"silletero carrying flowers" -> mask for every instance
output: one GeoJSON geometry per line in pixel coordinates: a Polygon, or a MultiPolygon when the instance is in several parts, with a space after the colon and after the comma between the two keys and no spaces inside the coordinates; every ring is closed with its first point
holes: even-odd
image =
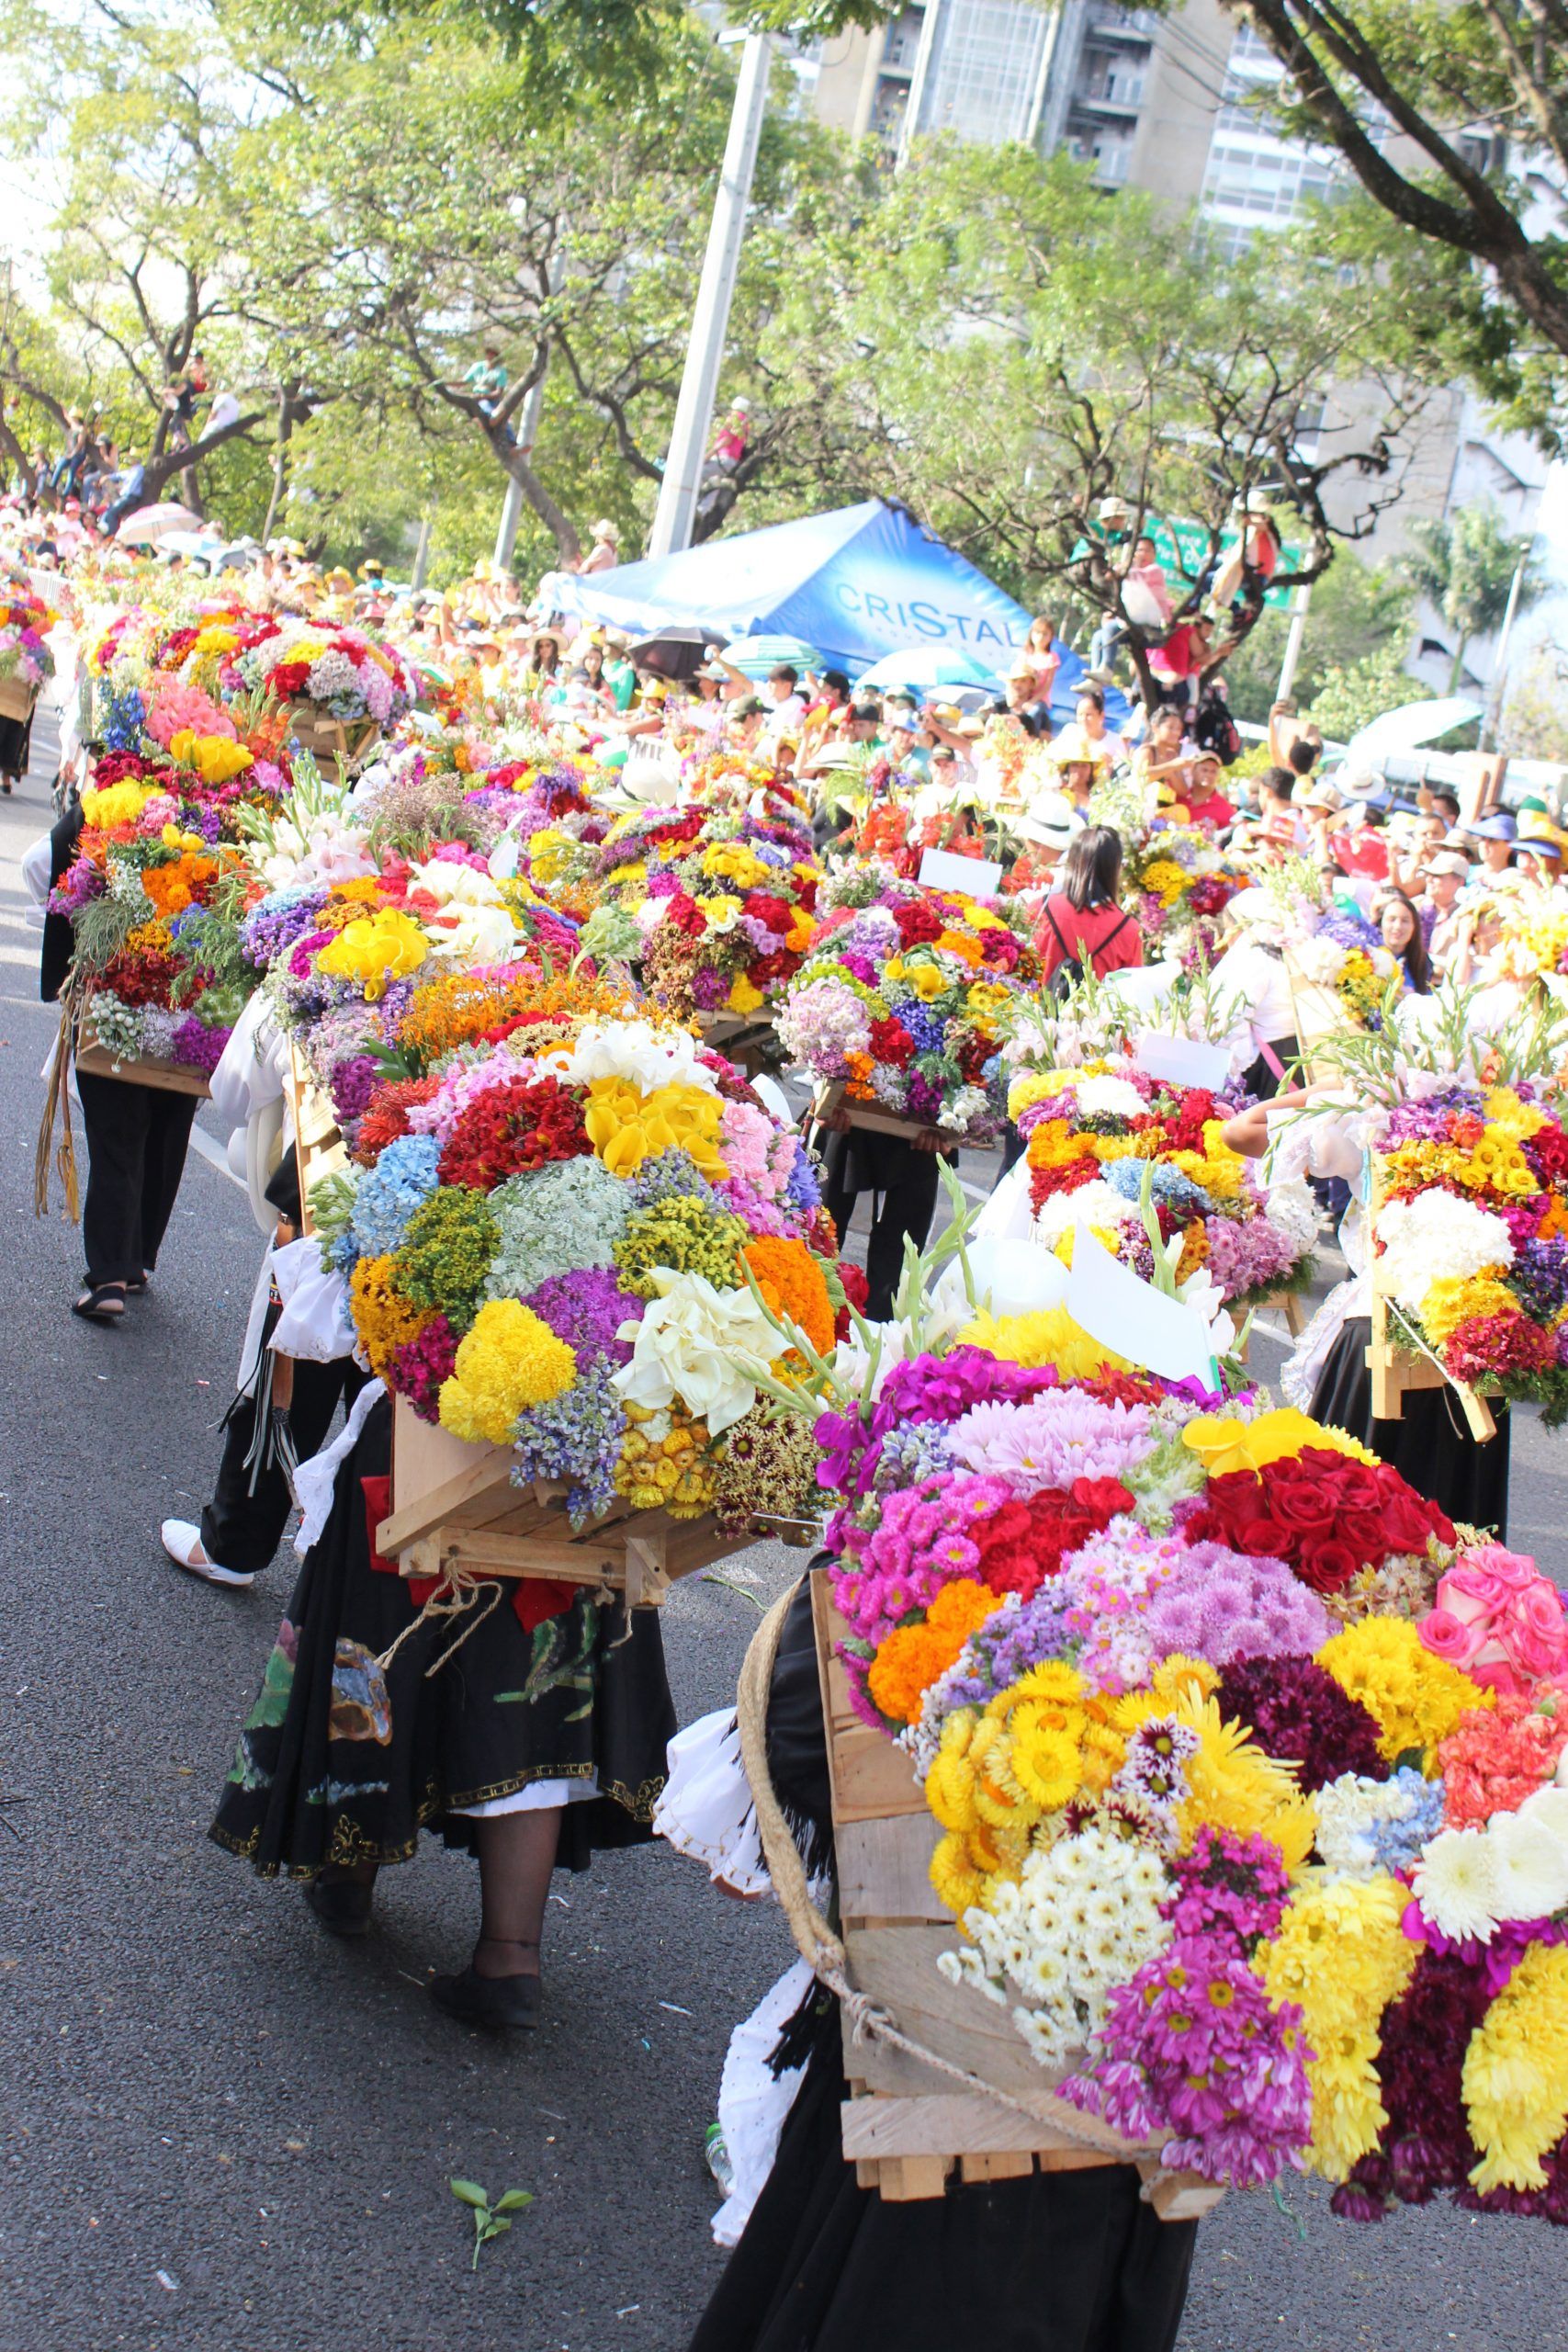
{"type": "Polygon", "coordinates": [[[1060,1317],[982,1315],[942,1351],[857,1359],[818,1429],[822,1485],[838,1497],[829,1572],[855,1707],[909,1754],[940,1830],[931,1880],[958,1927],[938,1966],[954,1986],[1003,2007],[1058,2095],[1176,2167],[1227,2186],[1267,2184],[1292,2166],[1333,2181],[1337,2213],[1362,2220],[1446,2189],[1471,2209],[1568,2219],[1568,1788],[1557,1785],[1568,1734],[1568,1630],[1561,1597],[1529,1559],[1472,1538],[1360,1445],[1258,1395],[1213,1396],[1108,1365],[1063,1378],[1060,1317]]]}
{"type": "Polygon", "coordinates": [[[1511,1398],[1538,1400],[1553,1428],[1568,1417],[1568,1134],[1536,1086],[1525,1081],[1487,1091],[1453,1082],[1399,1105],[1388,1114],[1373,1167],[1375,1280],[1395,1308],[1391,1337],[1400,1337],[1400,1325],[1437,1355],[1450,1376],[1471,1386],[1493,1385],[1511,1398]]]}
{"type": "Polygon", "coordinates": [[[1274,1292],[1305,1287],[1318,1212],[1300,1179],[1263,1194],[1254,1182],[1249,1163],[1224,1142],[1224,1125],[1234,1106],[1210,1091],[1151,1075],[1130,1057],[1102,1057],[1077,1068],[1019,1075],[1010,1087],[1009,1109],[1025,1140],[1024,1161],[1008,1183],[1027,1189],[1032,1238],[1069,1258],[1074,1229],[1080,1221],[1145,1280],[1151,1272],[1152,1246],[1144,1220],[1142,1195],[1146,1182],[1162,1242],[1182,1238],[1176,1277],[1182,1283],[1205,1272],[1220,1305],[1251,1304],[1274,1292]]]}
{"type": "Polygon", "coordinates": [[[646,809],[617,820],[600,851],[600,907],[584,929],[589,950],[639,959],[649,994],[678,1015],[727,1013],[749,1019],[794,979],[815,934],[814,909],[819,878],[808,827],[789,808],[757,793],[753,806],[646,809]]]}
{"type": "Polygon", "coordinates": [[[815,1452],[800,1422],[770,1419],[767,1396],[831,1348],[843,1297],[831,1266],[835,1242],[805,1147],[762,1108],[738,1070],[669,1022],[606,1015],[592,989],[539,981],[484,1038],[434,1058],[423,1079],[373,1088],[359,1125],[355,1170],[315,1197],[326,1261],[349,1274],[354,1321],[372,1368],[423,1417],[466,1442],[511,1446],[516,1482],[558,1482],[575,1525],[610,1510],[617,1498],[682,1519],[715,1512],[726,1528],[813,1511],[815,1452]]]}
{"type": "Polygon", "coordinates": [[[1020,913],[953,893],[894,880],[875,868],[857,868],[837,877],[821,891],[819,933],[778,1015],[778,1034],[787,1048],[818,1081],[841,1084],[850,1115],[859,1103],[978,1143],[994,1138],[1004,1122],[1006,1081],[999,1048],[1000,1024],[1009,1007],[1038,977],[1039,964],[1020,913]]]}

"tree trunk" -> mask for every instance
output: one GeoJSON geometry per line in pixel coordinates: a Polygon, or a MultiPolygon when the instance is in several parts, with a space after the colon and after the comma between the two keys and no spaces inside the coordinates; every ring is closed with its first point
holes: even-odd
{"type": "Polygon", "coordinates": [[[286,491],[288,447],[293,429],[293,388],[284,387],[279,390],[277,429],[273,465],[273,478],[262,537],[264,546],[271,539],[286,491]]]}
{"type": "Polygon", "coordinates": [[[498,433],[490,435],[491,446],[505,471],[518,485],[527,503],[555,538],[558,558],[562,563],[581,555],[581,543],[574,526],[546,489],[531,464],[516,447],[508,447],[498,433]]]}

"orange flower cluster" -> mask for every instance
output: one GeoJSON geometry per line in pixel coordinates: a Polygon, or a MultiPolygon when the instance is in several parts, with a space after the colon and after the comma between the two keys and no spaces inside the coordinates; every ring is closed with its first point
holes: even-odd
{"type": "Polygon", "coordinates": [[[834,1341],[835,1315],[820,1264],[802,1240],[764,1237],[750,1241],[742,1253],[770,1309],[795,1323],[819,1354],[830,1354],[834,1341]]]}
{"type": "Polygon", "coordinates": [[[390,1255],[359,1260],[351,1279],[351,1305],[355,1323],[373,1373],[383,1379],[397,1349],[416,1338],[432,1317],[403,1297],[393,1283],[394,1259],[390,1255]]]}
{"type": "Polygon", "coordinates": [[[470,1044],[524,1015],[544,1015],[546,1020],[529,1025],[530,1048],[572,1037],[581,1021],[627,1012],[625,990],[603,981],[560,973],[547,979],[540,971],[525,969],[500,984],[469,974],[453,973],[417,986],[399,1029],[399,1043],[428,1063],[463,1045],[470,1044]]]}
{"type": "Polygon", "coordinates": [[[868,1690],[874,1703],[888,1719],[911,1724],[919,1720],[925,1690],[954,1664],[972,1634],[1001,1605],[1001,1597],[981,1584],[967,1578],[954,1578],[938,1592],[921,1623],[896,1629],[883,1640],[868,1675],[868,1690]]]}
{"type": "Polygon", "coordinates": [[[181,912],[192,905],[203,903],[220,870],[218,862],[210,856],[185,851],[175,860],[142,869],[142,888],[161,917],[168,917],[181,912]]]}

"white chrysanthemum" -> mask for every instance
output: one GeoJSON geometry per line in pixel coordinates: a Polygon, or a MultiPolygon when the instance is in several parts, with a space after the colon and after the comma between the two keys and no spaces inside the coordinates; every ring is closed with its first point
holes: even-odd
{"type": "Polygon", "coordinates": [[[1402,1304],[1416,1314],[1429,1286],[1438,1278],[1468,1279],[1489,1268],[1506,1268],[1513,1263],[1514,1249],[1507,1227],[1501,1217],[1434,1185],[1408,1202],[1391,1202],[1384,1206],[1378,1223],[1378,1237],[1384,1246],[1381,1264],[1382,1280],[1402,1304]]]}
{"type": "Polygon", "coordinates": [[[1533,1920],[1550,1917],[1568,1904],[1568,1844],[1555,1832],[1550,1815],[1520,1813],[1495,1814],[1486,1833],[1496,1877],[1495,1913],[1500,1919],[1533,1920]]]}
{"type": "Polygon", "coordinates": [[[502,901],[499,888],[489,873],[461,862],[435,859],[412,865],[411,871],[414,887],[430,894],[442,908],[455,904],[472,907],[499,905],[502,901]]]}
{"type": "Polygon", "coordinates": [[[1444,1831],[1427,1847],[1413,1875],[1413,1888],[1427,1917],[1444,1936],[1489,1942],[1495,1929],[1499,1917],[1500,1880],[1497,1853],[1486,1832],[1472,1828],[1444,1831]]]}
{"type": "Polygon", "coordinates": [[[1111,1074],[1089,1076],[1077,1081],[1075,1090],[1079,1113],[1084,1115],[1109,1114],[1131,1118],[1143,1116],[1148,1108],[1137,1088],[1128,1080],[1111,1074]]]}
{"type": "Polygon", "coordinates": [[[586,1026],[570,1048],[559,1048],[541,1057],[537,1067],[569,1083],[584,1085],[604,1079],[626,1080],[647,1095],[671,1082],[692,1085],[708,1092],[717,1092],[716,1080],[696,1057],[701,1049],[699,1041],[687,1031],[658,1032],[647,1022],[626,1021],[586,1026]]]}
{"type": "Polygon", "coordinates": [[[1269,1188],[1266,1206],[1269,1223],[1283,1233],[1300,1257],[1314,1247],[1321,1231],[1321,1213],[1304,1179],[1297,1176],[1269,1188]]]}
{"type": "Polygon", "coordinates": [[[1113,1227],[1141,1219],[1137,1201],[1127,1201],[1102,1180],[1097,1179],[1071,1193],[1061,1193],[1046,1197],[1032,1225],[1035,1238],[1048,1248],[1080,1221],[1090,1228],[1113,1227]]]}

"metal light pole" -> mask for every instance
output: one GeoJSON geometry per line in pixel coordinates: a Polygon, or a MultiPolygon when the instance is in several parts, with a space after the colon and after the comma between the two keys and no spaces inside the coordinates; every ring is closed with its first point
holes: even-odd
{"type": "Polygon", "coordinates": [[[412,587],[417,593],[424,588],[427,575],[429,550],[434,518],[430,510],[426,509],[422,517],[412,574],[412,587]]]}
{"type": "Polygon", "coordinates": [[[1284,701],[1292,695],[1299,662],[1311,596],[1311,582],[1302,584],[1293,600],[1289,629],[1277,689],[1276,701],[1284,701]]]}
{"type": "MultiPolygon", "coordinates": [[[[515,478],[509,478],[494,551],[494,563],[501,571],[509,571],[522,516],[523,491],[515,478]]],[[[529,390],[516,415],[514,428],[518,446],[525,457],[531,453],[541,420],[548,357],[537,381],[529,390]]]]}
{"type": "Polygon", "coordinates": [[[652,558],[685,549],[692,542],[705,452],[765,107],[771,54],[771,36],[754,32],[746,37],[669,450],[647,552],[652,558]]]}
{"type": "Polygon", "coordinates": [[[1483,752],[1492,749],[1501,716],[1503,697],[1506,691],[1508,650],[1521,593],[1524,574],[1533,542],[1527,542],[1513,573],[1494,662],[1478,746],[1483,752]]]}

